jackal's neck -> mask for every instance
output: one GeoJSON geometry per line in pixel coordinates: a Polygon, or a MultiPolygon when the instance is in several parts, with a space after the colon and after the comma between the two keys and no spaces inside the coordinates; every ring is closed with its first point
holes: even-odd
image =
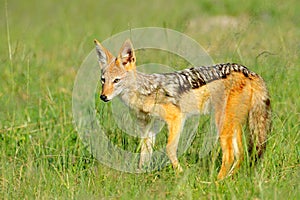
{"type": "Polygon", "coordinates": [[[132,99],[137,99],[143,97],[141,96],[146,96],[150,94],[155,90],[158,88],[159,82],[158,82],[155,74],[145,74],[141,72],[135,71],[133,72],[132,72],[127,75],[122,93],[120,94],[120,98],[127,104],[129,104],[132,99]]]}
{"type": "Polygon", "coordinates": [[[158,89],[160,87],[161,83],[162,80],[160,79],[158,74],[146,74],[141,72],[137,72],[136,75],[136,85],[138,86],[137,91],[140,95],[148,95],[152,93],[158,89]]]}

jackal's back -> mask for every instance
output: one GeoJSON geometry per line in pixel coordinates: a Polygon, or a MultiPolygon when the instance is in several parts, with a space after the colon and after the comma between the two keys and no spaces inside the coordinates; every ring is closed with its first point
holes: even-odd
{"type": "Polygon", "coordinates": [[[258,75],[253,72],[252,72],[246,67],[245,66],[233,63],[228,63],[224,64],[219,64],[212,66],[207,66],[195,67],[176,72],[177,76],[189,85],[188,89],[196,89],[200,87],[216,80],[222,79],[226,79],[228,76],[234,72],[242,73],[245,77],[253,76],[257,76],[258,75]]]}
{"type": "Polygon", "coordinates": [[[189,91],[195,89],[197,89],[208,84],[217,80],[225,79],[229,77],[232,73],[238,73],[242,74],[245,78],[249,78],[254,77],[259,75],[251,71],[245,66],[233,63],[228,63],[224,64],[219,64],[212,66],[208,66],[194,67],[187,69],[170,73],[159,74],[145,75],[140,75],[139,83],[144,90],[144,94],[148,93],[150,94],[158,90],[164,90],[163,92],[168,96],[173,97],[180,96],[189,91]]]}

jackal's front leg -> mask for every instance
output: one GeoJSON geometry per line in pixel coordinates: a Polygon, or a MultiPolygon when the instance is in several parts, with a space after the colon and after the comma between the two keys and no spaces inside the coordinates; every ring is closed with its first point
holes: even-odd
{"type": "Polygon", "coordinates": [[[183,171],[182,168],[179,163],[177,156],[178,142],[179,142],[180,134],[184,124],[185,119],[184,116],[177,107],[173,108],[172,107],[167,109],[166,110],[165,122],[166,121],[168,125],[169,134],[168,137],[168,142],[166,148],[166,152],[171,162],[173,167],[176,171],[181,172],[183,171]]]}
{"type": "Polygon", "coordinates": [[[137,117],[138,116],[137,120],[140,129],[141,135],[141,141],[140,145],[141,149],[140,155],[139,166],[140,169],[147,167],[149,167],[151,159],[153,153],[153,149],[155,144],[156,134],[157,132],[153,127],[155,123],[155,119],[149,117],[149,115],[145,115],[141,113],[138,113],[137,117]]]}
{"type": "Polygon", "coordinates": [[[156,137],[155,133],[154,133],[150,131],[147,137],[141,139],[141,151],[140,155],[139,168],[142,169],[146,164],[150,164],[151,156],[152,158],[153,149],[155,142],[156,137]]]}

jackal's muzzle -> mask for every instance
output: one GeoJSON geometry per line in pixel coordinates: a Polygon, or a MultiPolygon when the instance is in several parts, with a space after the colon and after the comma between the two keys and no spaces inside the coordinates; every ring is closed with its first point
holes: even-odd
{"type": "Polygon", "coordinates": [[[100,95],[100,99],[104,101],[104,102],[108,102],[109,100],[106,95],[100,95]]]}

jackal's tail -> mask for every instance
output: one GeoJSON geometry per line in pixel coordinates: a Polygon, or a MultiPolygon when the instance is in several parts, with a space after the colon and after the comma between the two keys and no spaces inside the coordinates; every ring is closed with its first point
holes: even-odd
{"type": "Polygon", "coordinates": [[[253,91],[252,93],[251,108],[250,108],[248,121],[251,134],[249,148],[250,155],[254,153],[256,159],[257,158],[261,157],[266,147],[267,135],[271,128],[271,110],[270,99],[265,83],[261,77],[257,77],[252,82],[252,87],[253,91]]]}

